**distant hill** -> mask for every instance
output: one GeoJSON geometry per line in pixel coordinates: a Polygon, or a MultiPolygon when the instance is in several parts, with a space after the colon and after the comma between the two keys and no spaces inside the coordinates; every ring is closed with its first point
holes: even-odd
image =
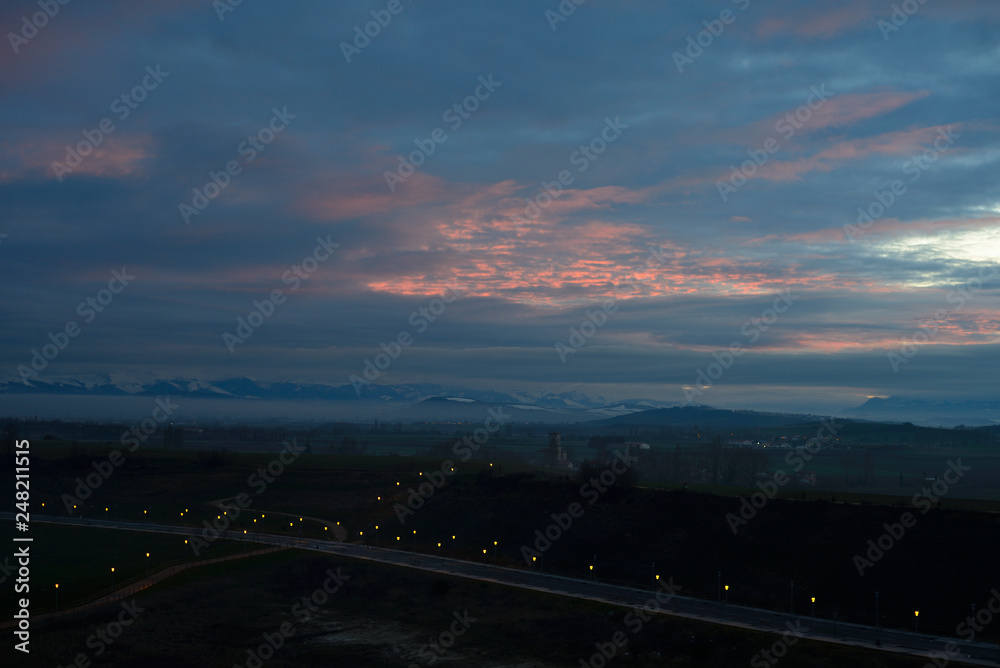
{"type": "Polygon", "coordinates": [[[706,406],[680,406],[642,411],[588,423],[598,426],[626,425],[688,427],[698,426],[715,429],[769,427],[782,426],[814,422],[821,417],[811,415],[767,413],[744,410],[730,410],[714,408],[706,406]]]}
{"type": "Polygon", "coordinates": [[[1000,400],[986,400],[948,401],[897,396],[883,397],[873,397],[857,408],[844,412],[850,417],[878,421],[909,422],[920,425],[931,426],[954,426],[962,424],[970,426],[1000,425],[1000,400]]]}

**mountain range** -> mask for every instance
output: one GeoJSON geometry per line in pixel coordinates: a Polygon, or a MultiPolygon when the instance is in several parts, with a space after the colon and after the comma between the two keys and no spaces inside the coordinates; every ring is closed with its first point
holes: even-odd
{"type": "MultiPolygon", "coordinates": [[[[87,406],[83,412],[106,413],[110,406],[121,406],[123,401],[168,396],[201,414],[222,413],[235,418],[281,416],[400,420],[483,421],[489,408],[501,406],[517,422],[570,423],[610,419],[627,424],[678,424],[696,417],[679,403],[637,398],[614,401],[600,395],[577,391],[549,392],[481,390],[434,384],[367,385],[359,387],[306,382],[265,382],[243,377],[209,381],[196,379],[133,375],[90,374],[34,379],[29,386],[13,375],[0,382],[0,402],[21,414],[34,414],[36,405],[47,405],[53,408],[75,405],[87,406]],[[80,398],[90,401],[81,405],[80,398]]],[[[895,396],[871,398],[859,406],[841,411],[838,417],[884,422],[910,422],[926,426],[985,425],[1000,424],[1000,401],[987,399],[955,401],[895,396]]],[[[705,413],[702,422],[722,420],[747,426],[768,426],[814,416],[727,410],[729,417],[705,413]]],[[[705,412],[722,410],[704,406],[696,408],[705,412]]],[[[0,405],[0,416],[7,413],[0,405]]]]}

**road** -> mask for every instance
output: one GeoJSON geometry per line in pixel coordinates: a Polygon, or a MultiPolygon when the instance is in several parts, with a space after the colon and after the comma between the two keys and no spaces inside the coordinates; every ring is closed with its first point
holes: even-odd
{"type": "MultiPolygon", "coordinates": [[[[379,548],[351,543],[298,538],[266,534],[248,534],[246,540],[270,545],[285,546],[367,560],[495,583],[575,598],[590,600],[737,627],[773,632],[780,635],[794,629],[809,639],[927,657],[942,656],[948,642],[958,647],[949,659],[976,665],[1000,666],[1000,645],[981,642],[972,642],[893,629],[884,629],[823,619],[812,620],[808,615],[790,615],[773,611],[669,594],[668,583],[661,580],[659,602],[652,591],[594,581],[575,579],[524,569],[517,569],[408,551],[379,548]]],[[[31,516],[34,522],[192,536],[198,531],[191,527],[150,523],[92,519],[31,516]]],[[[244,535],[233,532],[222,537],[234,540],[244,540],[244,535]]],[[[13,513],[0,513],[0,519],[14,520],[13,513]]]]}

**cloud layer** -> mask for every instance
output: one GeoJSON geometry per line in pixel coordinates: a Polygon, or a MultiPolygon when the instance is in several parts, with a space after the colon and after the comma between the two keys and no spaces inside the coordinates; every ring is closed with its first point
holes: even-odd
{"type": "Polygon", "coordinates": [[[775,408],[808,401],[817,411],[858,404],[870,395],[997,396],[992,370],[1000,345],[1000,147],[996,119],[999,10],[978,2],[925,3],[912,15],[892,17],[892,7],[860,0],[823,8],[803,1],[695,3],[586,2],[564,16],[558,2],[510,2],[225,4],[204,2],[68,4],[32,32],[37,3],[8,3],[0,12],[3,139],[0,144],[1,367],[13,378],[71,320],[82,329],[40,374],[127,370],[215,379],[234,376],[343,383],[404,330],[414,339],[378,382],[444,382],[506,387],[593,387],[605,395],[775,408]],[[231,353],[224,339],[277,289],[284,298],[231,353]],[[88,306],[122,267],[137,278],[87,320],[88,306]],[[560,356],[558,350],[609,300],[616,306],[573,353],[560,356]],[[736,342],[746,350],[709,388],[696,377],[736,342]],[[317,238],[339,246],[327,260],[315,261],[317,238]],[[434,314],[449,285],[461,296],[434,314]],[[773,304],[782,293],[795,296],[782,313],[773,304]],[[894,369],[891,355],[916,350],[894,369]]]}

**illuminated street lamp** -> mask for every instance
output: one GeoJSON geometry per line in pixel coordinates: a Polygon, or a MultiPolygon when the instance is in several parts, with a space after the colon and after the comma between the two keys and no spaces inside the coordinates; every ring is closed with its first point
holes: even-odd
{"type": "Polygon", "coordinates": [[[729,585],[725,585],[724,587],[725,591],[725,602],[724,604],[726,611],[728,607],[728,595],[729,585]]]}
{"type": "Polygon", "coordinates": [[[58,596],[59,584],[57,583],[53,586],[55,586],[55,609],[57,613],[58,611],[58,596]]]}
{"type": "Polygon", "coordinates": [[[493,541],[494,549],[494,557],[495,567],[497,564],[497,555],[498,541],[493,541]]]}
{"type": "Polygon", "coordinates": [[[114,588],[114,579],[115,567],[111,567],[111,591],[113,594],[114,588]]]}
{"type": "Polygon", "coordinates": [[[919,615],[919,611],[914,610],[915,624],[915,632],[919,634],[918,619],[919,615]]]}
{"type": "Polygon", "coordinates": [[[594,565],[592,564],[590,565],[589,566],[589,570],[591,575],[591,579],[594,580],[594,565]]]}
{"type": "Polygon", "coordinates": [[[815,627],[815,606],[816,598],[814,595],[812,598],[811,596],[812,612],[812,617],[813,627],[815,627]]]}
{"type": "Polygon", "coordinates": [[[483,550],[483,563],[485,566],[485,562],[487,551],[487,550],[485,547],[483,550]]]}
{"type": "Polygon", "coordinates": [[[375,525],[376,534],[375,535],[375,546],[377,549],[378,545],[378,535],[379,525],[375,525]]]}
{"type": "Polygon", "coordinates": [[[415,548],[415,544],[416,530],[413,530],[412,549],[412,551],[416,552],[415,548]]]}
{"type": "Polygon", "coordinates": [[[150,554],[151,553],[147,552],[145,554],[147,559],[146,576],[147,580],[149,576],[149,560],[150,554]]]}
{"type": "Polygon", "coordinates": [[[456,536],[452,534],[453,546],[453,559],[455,558],[456,554],[456,536]]]}
{"type": "Polygon", "coordinates": [[[437,555],[438,553],[438,557],[440,557],[441,542],[437,542],[437,546],[438,550],[437,555]]]}

